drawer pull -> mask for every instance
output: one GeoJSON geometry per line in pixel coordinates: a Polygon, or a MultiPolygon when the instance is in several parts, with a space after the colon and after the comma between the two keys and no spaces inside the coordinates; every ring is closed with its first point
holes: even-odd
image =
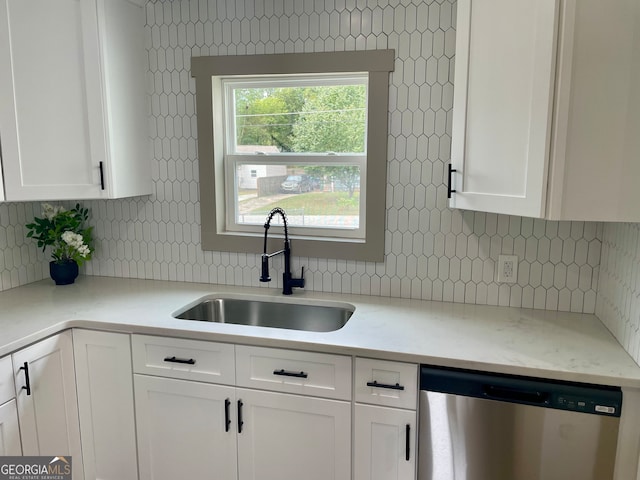
{"type": "Polygon", "coordinates": [[[308,378],[308,374],[302,371],[298,372],[292,372],[283,370],[285,369],[282,369],[278,370],[274,370],[272,375],[285,376],[301,378],[308,378]]]}
{"type": "Polygon", "coordinates": [[[174,356],[172,357],[168,357],[164,358],[165,363],[166,362],[183,364],[194,365],[195,365],[196,361],[193,359],[182,359],[174,356]]]}
{"type": "Polygon", "coordinates": [[[21,388],[21,390],[26,390],[27,397],[31,395],[31,390],[29,373],[28,362],[24,362],[23,366],[18,369],[20,370],[24,370],[25,376],[25,381],[26,385],[21,388]]]}
{"type": "Polygon", "coordinates": [[[379,383],[376,381],[372,381],[374,382],[367,382],[367,386],[371,387],[388,389],[399,390],[403,390],[406,388],[398,383],[395,384],[395,385],[379,383]]]}

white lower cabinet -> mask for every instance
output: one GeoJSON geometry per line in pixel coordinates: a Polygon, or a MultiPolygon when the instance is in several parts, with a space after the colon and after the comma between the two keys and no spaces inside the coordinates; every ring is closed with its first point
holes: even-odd
{"type": "Polygon", "coordinates": [[[11,355],[0,359],[0,456],[14,456],[21,455],[22,451],[20,440],[20,434],[18,425],[17,408],[15,398],[15,390],[11,355]]]}
{"type": "Polygon", "coordinates": [[[355,432],[354,469],[354,480],[411,480],[415,478],[416,460],[416,412],[414,411],[368,405],[357,404],[355,408],[355,417],[354,428],[355,432]]]}
{"type": "Polygon", "coordinates": [[[71,330],[68,330],[16,352],[12,356],[16,389],[17,406],[23,451],[23,455],[72,456],[73,462],[73,480],[83,480],[82,454],[81,450],[72,338],[71,330]]]}
{"type": "Polygon", "coordinates": [[[236,453],[237,449],[235,425],[230,424],[233,407],[235,403],[235,388],[168,378],[154,377],[136,374],[134,377],[136,404],[140,479],[147,480],[203,479],[209,478],[235,479],[237,475],[236,453]]]}
{"type": "Polygon", "coordinates": [[[262,480],[414,480],[416,475],[417,365],[366,358],[355,358],[355,388],[352,382],[352,360],[350,356],[141,335],[74,329],[52,336],[0,360],[0,456],[17,455],[72,456],[74,480],[164,480],[187,479],[262,480]]]}
{"type": "Polygon", "coordinates": [[[174,345],[167,339],[134,335],[132,345],[140,480],[173,480],[177,478],[241,480],[351,480],[351,409],[350,388],[351,357],[285,350],[235,346],[209,342],[176,340],[174,345]],[[253,382],[270,391],[239,387],[253,382]],[[323,392],[326,397],[347,396],[344,400],[318,397],[323,392]],[[296,394],[290,391],[312,392],[316,396],[296,394]],[[222,380],[230,384],[220,385],[211,382],[222,380]],[[264,367],[257,370],[257,361],[264,367]],[[236,369],[236,364],[248,367],[236,369]],[[342,380],[347,382],[343,392],[342,380]]]}
{"type": "Polygon", "coordinates": [[[324,480],[329,478],[349,480],[350,476],[350,403],[346,402],[245,389],[135,374],[135,385],[140,469],[141,480],[172,480],[178,478],[206,478],[268,480],[324,480]]]}
{"type": "Polygon", "coordinates": [[[324,480],[328,479],[347,480],[351,478],[351,403],[349,402],[246,389],[237,389],[239,416],[243,423],[238,435],[238,467],[240,480],[324,480]]]}
{"type": "Polygon", "coordinates": [[[85,478],[105,480],[138,480],[136,445],[130,336],[126,334],[74,329],[73,334],[79,415],[85,478]]]}
{"type": "Polygon", "coordinates": [[[354,440],[354,480],[414,480],[416,476],[416,458],[418,379],[418,365],[414,364],[365,358],[356,358],[354,383],[355,401],[354,440]]]}
{"type": "Polygon", "coordinates": [[[0,406],[0,456],[18,456],[22,455],[22,450],[20,442],[16,402],[14,398],[0,406]]]}

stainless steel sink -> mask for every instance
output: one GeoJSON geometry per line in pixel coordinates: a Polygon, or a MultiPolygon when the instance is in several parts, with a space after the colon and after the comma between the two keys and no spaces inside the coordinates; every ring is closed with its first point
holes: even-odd
{"type": "Polygon", "coordinates": [[[189,320],[257,326],[319,332],[326,332],[338,330],[345,325],[355,310],[353,306],[342,304],[338,306],[300,304],[296,303],[284,303],[251,299],[244,299],[215,297],[205,299],[196,304],[174,314],[174,318],[189,320]]]}

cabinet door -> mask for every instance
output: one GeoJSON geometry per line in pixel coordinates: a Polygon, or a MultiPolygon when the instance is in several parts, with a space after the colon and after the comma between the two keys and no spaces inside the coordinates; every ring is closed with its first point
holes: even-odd
{"type": "Polygon", "coordinates": [[[559,4],[559,0],[459,0],[457,12],[456,63],[451,162],[455,172],[450,186],[457,191],[451,195],[450,206],[456,208],[537,217],[542,217],[545,213],[548,162],[550,146],[559,4]]]}
{"type": "MultiPolygon", "coordinates": [[[[148,144],[149,138],[147,112],[147,52],[145,46],[145,0],[98,0],[98,23],[105,91],[104,106],[108,120],[105,126],[108,160],[105,164],[104,175],[109,198],[118,198],[152,193],[151,166],[148,144]]],[[[93,124],[96,129],[102,128],[102,124],[98,120],[93,124]]]]}
{"type": "Polygon", "coordinates": [[[18,456],[22,455],[22,451],[20,442],[16,403],[14,399],[0,406],[0,456],[18,456]]]}
{"type": "Polygon", "coordinates": [[[135,374],[134,378],[140,476],[141,480],[209,479],[233,479],[237,477],[237,452],[234,410],[235,402],[234,388],[174,379],[154,377],[135,374]]]}
{"type": "Polygon", "coordinates": [[[107,480],[138,480],[135,428],[133,386],[129,335],[123,334],[74,329],[73,336],[82,448],[85,478],[107,480]]]}
{"type": "Polygon", "coordinates": [[[72,338],[71,331],[66,331],[17,352],[13,354],[13,361],[19,419],[23,451],[25,455],[73,456],[73,480],[83,479],[83,475],[74,366],[72,338]],[[30,392],[21,387],[27,386],[25,366],[28,370],[30,392]]]}
{"type": "Polygon", "coordinates": [[[351,456],[351,404],[348,402],[237,388],[239,414],[243,421],[242,428],[238,435],[238,448],[239,452],[238,467],[240,480],[349,480],[351,476],[350,460],[351,456]]]}
{"type": "Polygon", "coordinates": [[[415,446],[416,430],[416,412],[385,407],[356,404],[355,410],[354,461],[354,480],[414,480],[416,473],[416,450],[415,446]]]}
{"type": "Polygon", "coordinates": [[[100,64],[95,0],[0,0],[0,122],[5,193],[8,200],[36,200],[98,198],[102,196],[100,184],[99,162],[104,160],[105,150],[100,77],[100,64]]]}

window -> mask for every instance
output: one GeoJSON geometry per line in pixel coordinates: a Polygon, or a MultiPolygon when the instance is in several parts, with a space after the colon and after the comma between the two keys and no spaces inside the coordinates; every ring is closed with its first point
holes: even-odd
{"type": "Polygon", "coordinates": [[[380,261],[383,257],[386,184],[386,151],[388,112],[388,78],[393,66],[393,50],[377,51],[192,58],[192,74],[196,79],[202,234],[203,250],[260,252],[264,221],[268,212],[277,205],[287,212],[295,255],[380,261]]]}
{"type": "Polygon", "coordinates": [[[222,77],[221,82],[223,97],[224,143],[226,230],[232,232],[262,232],[265,217],[272,208],[280,205],[288,214],[289,223],[299,235],[364,239],[366,194],[360,180],[366,173],[367,99],[368,73],[354,75],[291,75],[264,77],[222,77]],[[252,172],[250,181],[246,177],[247,171],[252,172]]]}

